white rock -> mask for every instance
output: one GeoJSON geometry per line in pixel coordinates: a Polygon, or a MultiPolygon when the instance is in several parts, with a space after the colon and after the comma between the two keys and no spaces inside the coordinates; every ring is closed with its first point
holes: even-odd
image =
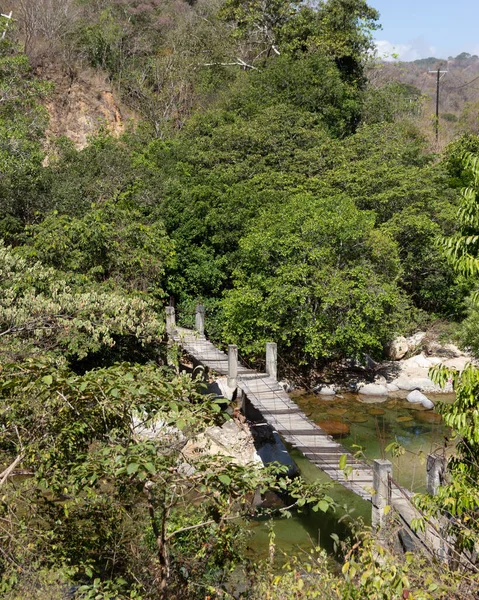
{"type": "Polygon", "coordinates": [[[424,408],[429,410],[434,408],[434,404],[431,400],[426,397],[426,399],[421,402],[421,403],[424,408]]]}
{"type": "Polygon", "coordinates": [[[428,359],[431,365],[434,366],[442,363],[442,362],[441,358],[434,356],[430,356],[432,357],[428,357],[428,359]]]}
{"type": "Polygon", "coordinates": [[[427,402],[429,402],[429,399],[423,394],[418,390],[414,390],[409,393],[407,397],[407,401],[413,404],[421,404],[426,401],[427,402]]]}
{"type": "Polygon", "coordinates": [[[400,390],[410,391],[414,390],[429,389],[435,389],[435,385],[432,380],[427,377],[401,377],[393,382],[398,386],[400,390]]]}
{"type": "Polygon", "coordinates": [[[396,384],[392,383],[388,383],[387,382],[386,387],[389,393],[390,392],[395,392],[399,390],[399,388],[396,384]]]}
{"type": "Polygon", "coordinates": [[[424,368],[429,368],[434,365],[432,364],[430,360],[421,353],[420,355],[414,356],[412,360],[414,360],[419,367],[424,368]]]}
{"type": "Polygon", "coordinates": [[[336,394],[336,392],[333,386],[322,386],[318,391],[318,392],[320,395],[331,396],[336,394]]]}
{"type": "Polygon", "coordinates": [[[280,385],[286,393],[290,393],[290,392],[294,391],[294,388],[289,381],[285,380],[283,380],[278,382],[278,385],[280,385]]]}
{"type": "Polygon", "coordinates": [[[409,348],[406,338],[402,336],[400,336],[393,340],[390,344],[387,350],[388,357],[392,360],[399,360],[405,356],[408,352],[409,348]]]}
{"type": "Polygon", "coordinates": [[[382,396],[387,395],[388,391],[387,387],[384,385],[370,383],[363,386],[358,390],[359,394],[365,395],[376,396],[382,396]]]}
{"type": "Polygon", "coordinates": [[[445,343],[444,348],[448,351],[456,358],[461,356],[465,356],[465,353],[459,349],[456,345],[452,344],[446,344],[445,343]]]}
{"type": "Polygon", "coordinates": [[[374,382],[376,384],[382,385],[386,385],[387,383],[387,381],[385,377],[383,376],[376,376],[374,382]]]}
{"type": "Polygon", "coordinates": [[[418,347],[422,342],[426,336],[426,332],[418,332],[413,335],[407,338],[406,339],[407,342],[410,350],[411,350],[418,347]]]}

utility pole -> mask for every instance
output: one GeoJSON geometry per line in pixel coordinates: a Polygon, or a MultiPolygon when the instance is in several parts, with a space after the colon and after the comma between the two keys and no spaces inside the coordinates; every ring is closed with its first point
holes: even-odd
{"type": "Polygon", "coordinates": [[[436,71],[429,71],[429,73],[437,73],[436,98],[436,112],[435,127],[435,131],[436,143],[438,143],[439,131],[439,109],[440,87],[440,81],[445,75],[449,71],[441,71],[439,67],[436,71]]]}

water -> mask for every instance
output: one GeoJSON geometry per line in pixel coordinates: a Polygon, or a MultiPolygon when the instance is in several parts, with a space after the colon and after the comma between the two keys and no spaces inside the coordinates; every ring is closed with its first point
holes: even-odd
{"type": "MultiPolygon", "coordinates": [[[[383,402],[353,394],[345,394],[341,397],[326,398],[310,394],[294,394],[294,400],[307,415],[318,424],[328,420],[338,421],[348,426],[349,434],[336,438],[352,453],[357,452],[359,446],[367,459],[386,458],[393,462],[393,477],[398,483],[414,492],[425,492],[427,454],[443,447],[445,439],[450,435],[449,429],[442,423],[440,415],[433,411],[426,411],[420,406],[408,403],[403,392],[383,402]],[[384,450],[392,442],[396,442],[404,448],[404,454],[396,458],[384,450]]],[[[329,493],[341,507],[334,514],[312,513],[297,515],[289,519],[275,519],[274,527],[278,552],[287,555],[310,549],[319,542],[328,552],[332,551],[331,533],[336,533],[341,539],[348,535],[348,528],[345,521],[338,522],[350,510],[354,518],[361,517],[367,526],[371,522],[371,504],[335,482],[329,493]]],[[[269,530],[266,523],[258,521],[253,524],[253,536],[250,543],[255,555],[265,559],[267,555],[269,530]]],[[[326,482],[331,480],[323,472],[308,461],[297,451],[292,448],[291,453],[303,477],[308,481],[319,479],[326,482]]],[[[428,394],[431,400],[449,402],[454,401],[454,394],[428,394]]]]}

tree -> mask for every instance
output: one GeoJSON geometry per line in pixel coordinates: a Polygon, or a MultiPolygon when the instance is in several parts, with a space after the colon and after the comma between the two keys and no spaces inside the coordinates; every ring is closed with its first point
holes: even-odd
{"type": "Polygon", "coordinates": [[[130,352],[143,350],[147,355],[150,343],[160,341],[164,328],[163,321],[158,320],[153,303],[148,299],[95,285],[88,279],[65,278],[63,274],[33,261],[29,261],[16,255],[11,248],[0,245],[0,288],[2,292],[0,302],[0,351],[6,360],[13,361],[39,353],[52,352],[60,360],[82,360],[103,350],[127,349],[122,346],[131,342],[130,352]]]}
{"type": "Polygon", "coordinates": [[[37,80],[33,76],[27,56],[19,51],[8,39],[0,40],[0,120],[0,207],[1,211],[0,226],[0,236],[9,239],[21,231],[24,225],[34,220],[36,211],[42,210],[45,204],[46,182],[42,175],[42,164],[44,153],[42,147],[47,120],[47,115],[41,103],[50,90],[50,86],[37,80]]]}
{"type": "Polygon", "coordinates": [[[241,241],[237,267],[234,273],[234,288],[226,294],[223,304],[224,339],[236,343],[246,352],[259,352],[266,341],[277,341],[293,360],[307,362],[316,359],[333,359],[339,356],[360,356],[365,352],[380,354],[385,343],[400,325],[402,311],[405,307],[404,299],[395,284],[400,271],[396,246],[388,238],[373,230],[374,218],[370,213],[357,210],[351,200],[345,197],[317,198],[304,194],[293,197],[273,211],[265,210],[249,233],[241,241]]]}
{"type": "MultiPolygon", "coordinates": [[[[450,516],[447,520],[449,532],[455,542],[456,552],[450,557],[452,564],[477,573],[477,542],[479,534],[479,527],[477,519],[477,507],[479,503],[479,490],[477,484],[479,473],[479,369],[471,363],[462,372],[439,365],[430,372],[433,380],[444,386],[450,380],[457,397],[453,404],[440,403],[439,409],[446,424],[451,427],[457,439],[456,454],[449,464],[449,479],[440,489],[438,495],[432,498],[426,496],[419,499],[419,504],[431,515],[450,516]]],[[[442,244],[452,266],[456,271],[472,280],[476,286],[479,269],[479,158],[477,154],[465,153],[464,158],[464,168],[470,170],[472,177],[471,185],[463,189],[461,203],[458,214],[460,228],[458,234],[442,239],[442,244]]],[[[465,323],[466,333],[477,332],[477,305],[478,297],[477,291],[472,295],[471,302],[474,307],[465,323]]],[[[473,349],[477,350],[476,339],[473,344],[473,349]]]]}
{"type": "Polygon", "coordinates": [[[127,202],[109,200],[94,206],[81,218],[71,218],[65,215],[50,214],[41,224],[28,228],[30,246],[23,249],[24,254],[45,264],[60,270],[83,274],[96,281],[103,282],[108,280],[120,287],[150,293],[152,297],[161,298],[164,294],[162,288],[166,270],[170,268],[174,261],[174,250],[161,222],[146,218],[138,209],[128,206],[127,202]]]}

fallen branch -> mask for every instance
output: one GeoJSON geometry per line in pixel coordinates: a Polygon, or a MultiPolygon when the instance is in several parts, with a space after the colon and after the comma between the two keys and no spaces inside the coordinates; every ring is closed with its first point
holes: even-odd
{"type": "Polygon", "coordinates": [[[15,459],[0,475],[0,486],[2,486],[15,469],[16,466],[23,460],[24,456],[25,455],[18,455],[15,459]]]}

